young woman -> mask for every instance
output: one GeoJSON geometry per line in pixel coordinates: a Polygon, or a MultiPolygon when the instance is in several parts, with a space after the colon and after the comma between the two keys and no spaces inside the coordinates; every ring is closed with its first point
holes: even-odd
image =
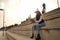
{"type": "Polygon", "coordinates": [[[45,26],[45,23],[43,19],[43,15],[44,14],[40,13],[41,12],[37,10],[36,12],[35,10],[36,16],[36,17],[34,21],[35,23],[35,25],[33,25],[32,30],[32,34],[31,38],[34,38],[34,28],[36,28],[37,32],[37,38],[41,39],[40,38],[40,30],[42,26],[45,26]]]}

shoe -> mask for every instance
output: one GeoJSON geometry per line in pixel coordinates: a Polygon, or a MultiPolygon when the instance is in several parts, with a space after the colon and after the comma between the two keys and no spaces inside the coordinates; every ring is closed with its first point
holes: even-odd
{"type": "Polygon", "coordinates": [[[40,34],[38,34],[36,40],[41,39],[40,34]]]}
{"type": "Polygon", "coordinates": [[[34,38],[34,34],[31,34],[33,35],[29,38],[33,39],[34,38]]]}

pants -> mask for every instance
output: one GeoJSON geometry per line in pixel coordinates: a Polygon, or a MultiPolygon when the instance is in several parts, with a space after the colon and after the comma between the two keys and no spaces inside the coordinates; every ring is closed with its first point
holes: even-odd
{"type": "Polygon", "coordinates": [[[40,35],[40,31],[41,27],[45,26],[45,23],[40,23],[42,24],[35,24],[32,28],[32,34],[34,34],[34,30],[36,30],[38,35],[39,33],[40,35]]]}

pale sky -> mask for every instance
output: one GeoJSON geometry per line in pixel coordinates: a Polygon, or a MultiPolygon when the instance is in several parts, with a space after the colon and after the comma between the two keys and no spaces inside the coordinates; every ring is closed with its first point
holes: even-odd
{"type": "MultiPolygon", "coordinates": [[[[1,4],[3,4],[3,6],[5,10],[5,26],[11,25],[17,23],[20,24],[22,20],[23,21],[26,20],[26,18],[28,18],[29,15],[31,15],[32,18],[35,17],[35,13],[34,13],[36,11],[37,7],[39,9],[39,11],[42,11],[42,5],[44,3],[46,4],[46,12],[50,11],[57,8],[58,6],[57,6],[57,0],[0,0],[0,9],[2,6],[1,4]]],[[[4,19],[2,18],[3,16],[1,17],[1,15],[4,15],[0,13],[0,19],[1,19],[1,23],[2,23],[3,21],[2,21],[4,19]]],[[[0,26],[2,27],[2,24],[0,24],[0,26]]],[[[60,4],[60,0],[59,0],[59,4],[60,4]]],[[[60,6],[60,5],[59,6],[60,6]]]]}

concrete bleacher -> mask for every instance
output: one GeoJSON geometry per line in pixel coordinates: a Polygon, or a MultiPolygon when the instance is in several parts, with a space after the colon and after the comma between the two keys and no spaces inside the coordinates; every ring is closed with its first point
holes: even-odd
{"type": "MultiPolygon", "coordinates": [[[[51,11],[44,14],[44,19],[46,23],[46,27],[42,27],[41,30],[41,32],[40,32],[42,40],[60,40],[60,8],[56,8],[58,9],[55,9],[51,11]]],[[[27,23],[26,21],[26,25],[19,25],[19,27],[13,28],[12,28],[8,31],[15,33],[19,35],[21,35],[29,37],[31,36],[31,31],[32,33],[31,29],[32,31],[32,26],[35,24],[31,24],[29,20],[27,23]]]]}

